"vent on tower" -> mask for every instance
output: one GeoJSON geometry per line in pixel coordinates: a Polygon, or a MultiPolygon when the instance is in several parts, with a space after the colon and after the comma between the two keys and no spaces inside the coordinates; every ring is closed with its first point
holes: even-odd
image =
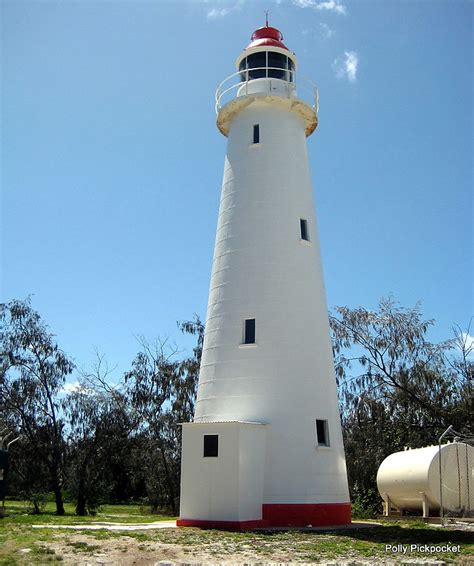
{"type": "Polygon", "coordinates": [[[258,144],[260,141],[260,137],[259,124],[255,124],[253,127],[253,142],[254,144],[258,144]]]}
{"type": "Polygon", "coordinates": [[[302,240],[309,241],[309,235],[308,231],[307,220],[305,219],[300,219],[300,236],[302,240]]]}
{"type": "Polygon", "coordinates": [[[327,420],[322,420],[316,419],[316,426],[317,440],[318,446],[330,446],[329,441],[328,424],[327,420]]]}
{"type": "Polygon", "coordinates": [[[246,319],[244,325],[244,330],[243,343],[246,344],[254,344],[255,342],[255,319],[246,319]]]}

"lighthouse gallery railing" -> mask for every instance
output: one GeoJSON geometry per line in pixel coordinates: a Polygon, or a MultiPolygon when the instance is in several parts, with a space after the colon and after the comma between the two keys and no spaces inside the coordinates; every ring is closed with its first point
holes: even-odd
{"type": "Polygon", "coordinates": [[[318,115],[319,105],[319,96],[317,86],[310,80],[303,77],[298,77],[298,84],[296,81],[296,72],[288,69],[284,69],[277,67],[260,67],[240,70],[229,76],[220,83],[216,91],[215,98],[215,107],[216,113],[236,96],[243,96],[255,94],[264,95],[268,91],[269,94],[294,98],[307,103],[318,115]],[[288,78],[282,79],[269,75],[269,71],[273,71],[273,74],[280,73],[284,74],[288,78]],[[252,77],[251,75],[265,70],[264,76],[260,77],[252,77]],[[254,90],[252,86],[258,84],[259,86],[258,91],[254,90]],[[283,82],[285,89],[280,89],[283,82]],[[278,89],[274,89],[274,85],[277,85],[278,89]],[[298,95],[296,95],[296,88],[298,88],[298,95]],[[246,76],[242,81],[242,75],[246,76]]]}

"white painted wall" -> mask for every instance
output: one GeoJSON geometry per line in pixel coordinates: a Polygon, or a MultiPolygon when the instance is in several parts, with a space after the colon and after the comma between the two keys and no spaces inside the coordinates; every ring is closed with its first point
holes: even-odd
{"type": "MultiPolygon", "coordinates": [[[[425,493],[431,509],[440,509],[440,499],[439,446],[430,446],[422,448],[393,453],[384,460],[378,469],[377,480],[378,489],[382,498],[386,501],[387,495],[395,506],[401,509],[422,510],[422,493],[425,493]]],[[[474,448],[464,443],[455,443],[442,446],[441,462],[442,466],[443,498],[443,507],[452,511],[458,511],[463,507],[469,510],[474,510],[474,448]]]]}
{"type": "Polygon", "coordinates": [[[270,423],[266,448],[264,503],[348,503],[349,498],[325,294],[321,265],[304,127],[295,112],[258,97],[232,119],[229,132],[210,290],[203,355],[195,417],[197,423],[220,420],[243,420],[270,423]],[[331,448],[316,447],[316,419],[328,419],[331,448]],[[256,346],[241,346],[243,322],[247,318],[256,318],[256,346]],[[300,241],[300,218],[307,219],[311,243],[300,241]],[[260,125],[260,145],[252,144],[253,124],[260,125]]]}
{"type": "Polygon", "coordinates": [[[240,492],[239,509],[239,521],[254,520],[258,520],[262,518],[262,507],[264,484],[264,474],[266,439],[269,427],[266,425],[245,425],[241,424],[239,427],[239,488],[240,492]]]}
{"type": "Polygon", "coordinates": [[[253,79],[245,83],[238,89],[237,94],[238,97],[260,93],[272,95],[280,95],[286,98],[297,98],[297,93],[295,84],[291,82],[274,78],[261,78],[259,79],[253,79]]]}
{"type": "Polygon", "coordinates": [[[260,424],[230,422],[226,423],[183,424],[180,518],[219,521],[239,521],[258,520],[262,518],[263,476],[265,449],[265,440],[266,426],[260,424]],[[217,434],[219,438],[219,449],[217,457],[203,457],[204,434],[217,434]]]}

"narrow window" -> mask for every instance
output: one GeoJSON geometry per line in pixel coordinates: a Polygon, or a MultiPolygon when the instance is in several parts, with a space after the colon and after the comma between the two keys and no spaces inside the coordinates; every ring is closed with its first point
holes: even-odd
{"type": "Polygon", "coordinates": [[[245,320],[244,329],[244,341],[243,339],[244,344],[251,344],[255,343],[255,319],[247,319],[245,320]]]}
{"type": "Polygon", "coordinates": [[[302,240],[309,241],[309,236],[308,231],[307,220],[305,219],[300,219],[300,230],[301,238],[302,240]]]}
{"type": "Polygon", "coordinates": [[[218,457],[218,435],[204,435],[204,454],[203,452],[204,457],[218,457]]]}
{"type": "Polygon", "coordinates": [[[319,446],[329,446],[329,442],[328,425],[327,420],[318,420],[317,418],[316,423],[317,442],[319,446]]]}
{"type": "Polygon", "coordinates": [[[256,144],[260,142],[259,124],[255,124],[253,127],[253,143],[256,144]]]}

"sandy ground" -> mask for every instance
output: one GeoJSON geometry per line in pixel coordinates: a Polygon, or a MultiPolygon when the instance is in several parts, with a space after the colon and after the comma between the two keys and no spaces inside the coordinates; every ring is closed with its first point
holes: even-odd
{"type": "MultiPolygon", "coordinates": [[[[351,551],[340,558],[326,559],[316,562],[303,562],[298,555],[298,542],[292,543],[292,549],[272,542],[271,538],[258,543],[258,548],[241,540],[208,538],[208,540],[182,540],[182,531],[174,528],[174,523],[169,527],[161,523],[161,529],[156,531],[156,540],[150,527],[144,532],[137,532],[137,525],[130,525],[135,532],[129,533],[120,525],[122,532],[115,532],[111,538],[103,538],[98,534],[85,530],[83,524],[81,530],[62,528],[47,541],[39,543],[62,559],[64,566],[95,566],[99,565],[136,566],[284,566],[294,565],[301,566],[309,565],[342,566],[388,566],[403,565],[444,566],[445,562],[437,559],[410,557],[398,557],[396,561],[392,556],[367,558],[351,551]]],[[[474,565],[467,556],[455,562],[464,566],[474,565]]],[[[117,525],[108,525],[110,530],[117,525]]],[[[326,538],[321,533],[321,539],[326,538]]]]}
{"type": "MultiPolygon", "coordinates": [[[[140,542],[124,534],[120,539],[98,540],[86,534],[80,533],[73,533],[66,539],[62,535],[59,540],[49,542],[48,547],[55,550],[56,554],[62,555],[64,565],[87,566],[108,565],[139,566],[286,566],[294,565],[299,566],[319,565],[332,566],[394,566],[399,563],[385,559],[358,559],[356,556],[310,563],[300,562],[293,562],[287,551],[272,553],[271,561],[265,561],[260,558],[256,558],[255,554],[243,546],[237,551],[232,551],[209,547],[197,549],[174,544],[165,544],[157,542],[140,542]],[[100,549],[84,555],[84,550],[79,550],[81,544],[85,549],[100,545],[100,549]]],[[[418,559],[404,559],[403,564],[442,566],[446,563],[441,561],[418,559]]]]}
{"type": "MultiPolygon", "coordinates": [[[[108,565],[131,566],[277,566],[315,564],[327,566],[393,566],[403,564],[407,565],[442,566],[445,562],[427,557],[421,558],[406,556],[396,560],[390,556],[366,558],[355,552],[349,552],[342,558],[326,559],[319,562],[302,562],[298,555],[298,543],[295,539],[292,548],[287,548],[282,544],[275,544],[269,536],[268,540],[259,540],[258,546],[229,538],[216,539],[215,538],[193,540],[193,529],[177,529],[174,521],[162,521],[143,524],[105,522],[90,524],[66,525],[33,525],[35,529],[45,527],[59,531],[50,540],[39,543],[50,552],[61,558],[64,565],[87,566],[108,565]],[[109,538],[94,532],[100,530],[116,531],[109,538]]],[[[440,528],[463,530],[474,530],[474,523],[457,524],[444,527],[435,525],[440,528]]],[[[354,523],[349,529],[375,526],[376,523],[354,523]]],[[[472,566],[474,562],[461,558],[457,563],[466,566],[472,566]]],[[[304,529],[310,531],[327,531],[331,529],[323,528],[304,529]]],[[[321,539],[325,538],[324,532],[321,532],[321,539]]]]}

